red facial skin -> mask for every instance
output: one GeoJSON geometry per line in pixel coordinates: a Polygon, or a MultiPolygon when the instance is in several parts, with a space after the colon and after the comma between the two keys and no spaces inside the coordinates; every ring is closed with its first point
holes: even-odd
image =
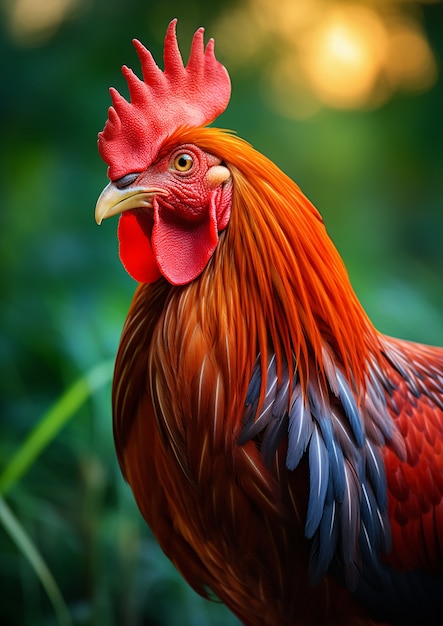
{"type": "MultiPolygon", "coordinates": [[[[178,146],[156,161],[127,187],[128,193],[134,193],[131,210],[123,213],[120,219],[118,233],[120,245],[120,258],[128,273],[138,282],[153,282],[162,276],[175,285],[186,284],[198,276],[206,266],[218,243],[219,232],[225,229],[229,221],[232,191],[228,170],[220,164],[220,159],[192,145],[186,144],[178,146]],[[138,208],[136,204],[137,190],[145,194],[151,194],[151,205],[144,203],[138,208]]],[[[123,180],[115,182],[118,188],[123,180]]]]}

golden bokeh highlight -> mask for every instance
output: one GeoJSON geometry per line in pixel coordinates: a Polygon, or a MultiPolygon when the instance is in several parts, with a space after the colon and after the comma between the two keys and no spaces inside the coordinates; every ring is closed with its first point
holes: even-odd
{"type": "MultiPolygon", "coordinates": [[[[250,74],[255,68],[263,78],[263,93],[266,100],[286,117],[304,118],[313,115],[324,106],[342,109],[357,109],[372,108],[383,104],[397,91],[419,92],[431,88],[438,78],[438,67],[420,20],[420,2],[416,0],[279,0],[278,4],[265,0],[245,0],[222,12],[213,29],[219,54],[231,71],[242,67],[250,74]]],[[[87,0],[10,0],[5,6],[6,17],[11,35],[20,45],[37,45],[43,43],[56,32],[61,23],[86,6],[87,0]]]]}
{"type": "Polygon", "coordinates": [[[436,81],[438,77],[437,65],[431,50],[426,40],[424,33],[420,31],[415,23],[398,18],[390,27],[389,50],[384,69],[387,76],[393,85],[405,89],[416,91],[423,91],[431,87],[436,81]]]}
{"type": "Polygon", "coordinates": [[[388,100],[397,91],[419,92],[431,88],[438,78],[437,63],[420,21],[419,3],[412,0],[378,2],[315,0],[283,0],[277,4],[262,0],[248,0],[242,5],[225,13],[216,25],[217,45],[227,64],[232,68],[245,65],[250,68],[257,64],[264,78],[263,91],[264,98],[283,115],[300,119],[313,115],[324,106],[340,109],[367,109],[379,106],[388,100]]]}
{"type": "Polygon", "coordinates": [[[79,0],[11,0],[7,6],[7,17],[10,33],[18,43],[25,44],[38,44],[43,42],[49,38],[57,29],[66,17],[70,16],[79,3],[79,0]]]}
{"type": "Polygon", "coordinates": [[[302,57],[302,67],[308,78],[311,86],[320,100],[325,104],[335,107],[360,108],[370,101],[382,66],[386,57],[388,35],[380,18],[373,11],[356,5],[350,7],[333,9],[323,19],[310,38],[309,45],[304,49],[302,57]]]}

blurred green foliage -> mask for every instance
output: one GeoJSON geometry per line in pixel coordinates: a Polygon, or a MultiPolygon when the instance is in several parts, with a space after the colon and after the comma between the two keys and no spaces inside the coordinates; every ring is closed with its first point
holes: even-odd
{"type": "MultiPolygon", "coordinates": [[[[172,17],[179,17],[179,37],[185,52],[195,29],[203,23],[208,33],[219,15],[238,3],[176,2],[90,0],[81,2],[54,28],[21,38],[11,25],[12,1],[3,4],[0,25],[0,160],[1,320],[0,329],[0,474],[6,470],[28,436],[72,385],[97,366],[105,368],[116,352],[121,329],[135,285],[119,264],[115,236],[116,222],[110,221],[97,228],[93,219],[94,202],[106,182],[105,169],[96,152],[96,133],[103,127],[109,102],[108,85],[126,91],[119,69],[123,62],[137,67],[130,41],[135,36],[146,42],[159,59],[165,27],[172,17]]],[[[427,93],[398,95],[379,109],[363,112],[323,110],[305,121],[285,120],[262,101],[260,63],[232,72],[233,98],[219,125],[237,130],[296,180],[321,211],[332,236],[347,263],[353,284],[374,322],[384,332],[430,343],[443,344],[443,72],[442,2],[422,5],[419,13],[439,67],[439,80],[427,93]]],[[[187,586],[161,552],[139,514],[129,489],[121,478],[113,447],[110,408],[110,382],[106,375],[91,394],[87,388],[74,410],[66,409],[64,428],[50,433],[27,471],[4,492],[8,506],[47,564],[63,596],[74,625],[228,625],[237,623],[223,607],[200,599],[187,586]]],[[[28,626],[56,623],[55,613],[32,567],[7,532],[0,528],[0,624],[28,626]]]]}

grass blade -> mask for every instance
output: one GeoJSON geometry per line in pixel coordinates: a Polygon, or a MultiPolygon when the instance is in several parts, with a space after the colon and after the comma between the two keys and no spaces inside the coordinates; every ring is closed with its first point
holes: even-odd
{"type": "Polygon", "coordinates": [[[0,520],[3,526],[19,549],[31,565],[45,590],[52,604],[60,626],[71,626],[72,622],[69,612],[61,593],[47,565],[35,545],[3,498],[0,495],[0,520]]]}
{"type": "Polygon", "coordinates": [[[96,366],[70,386],[42,417],[8,464],[0,476],[0,495],[4,496],[9,490],[26,472],[39,456],[44,448],[53,440],[64,425],[70,420],[93,393],[112,379],[113,361],[105,361],[96,366]]]}

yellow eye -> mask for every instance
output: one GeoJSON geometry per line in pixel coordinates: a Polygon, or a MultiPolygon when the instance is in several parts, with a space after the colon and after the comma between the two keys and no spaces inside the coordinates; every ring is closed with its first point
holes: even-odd
{"type": "Polygon", "coordinates": [[[174,169],[179,172],[185,172],[189,171],[192,167],[194,162],[192,156],[186,153],[180,153],[174,158],[173,165],[174,169]]]}

